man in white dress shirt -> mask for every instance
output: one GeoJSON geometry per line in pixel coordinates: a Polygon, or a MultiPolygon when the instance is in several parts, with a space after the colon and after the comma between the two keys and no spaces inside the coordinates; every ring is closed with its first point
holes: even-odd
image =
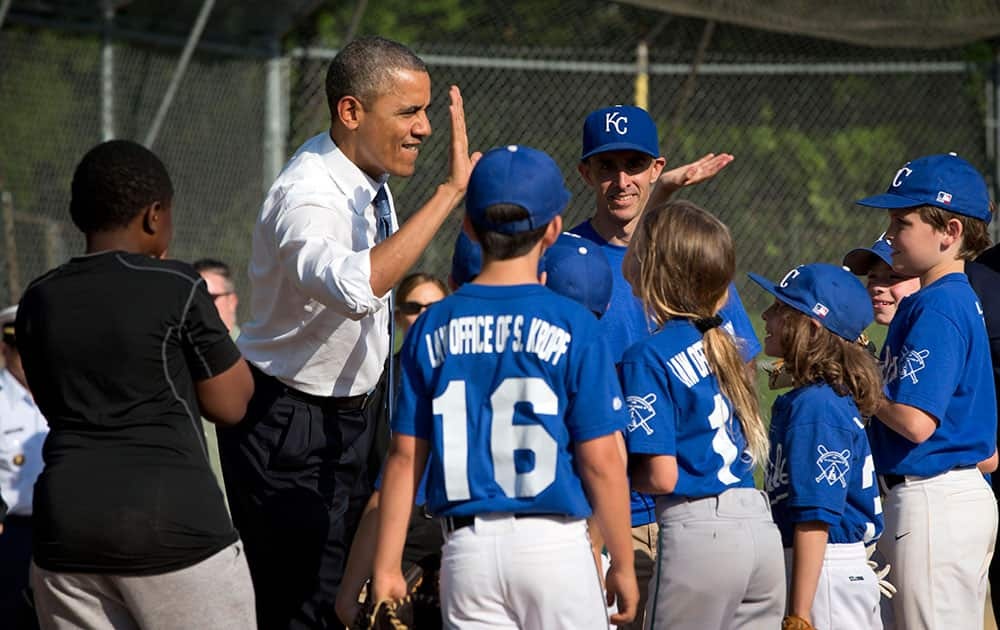
{"type": "Polygon", "coordinates": [[[0,310],[0,327],[2,331],[0,350],[5,368],[0,369],[0,494],[10,506],[0,538],[0,627],[9,628],[34,627],[32,610],[25,599],[24,592],[28,585],[32,546],[32,534],[31,521],[34,483],[43,469],[42,448],[48,429],[47,422],[36,405],[27,384],[17,347],[14,329],[17,305],[0,310]]]}
{"type": "Polygon", "coordinates": [[[220,452],[233,519],[245,544],[255,588],[259,627],[270,629],[339,627],[333,604],[359,516],[372,490],[368,464],[378,412],[375,393],[390,353],[390,291],[410,269],[463,196],[476,154],[470,158],[461,97],[457,87],[450,87],[451,127],[450,176],[399,229],[387,182],[389,176],[411,176],[421,147],[432,131],[426,112],[431,100],[430,78],[424,63],[402,44],[375,37],[356,40],[341,50],[329,66],[325,88],[332,118],[330,130],[306,141],[293,156],[268,192],[255,228],[249,274],[252,288],[251,320],[243,326],[237,343],[254,371],[256,390],[244,420],[236,427],[219,431],[220,452]]]}

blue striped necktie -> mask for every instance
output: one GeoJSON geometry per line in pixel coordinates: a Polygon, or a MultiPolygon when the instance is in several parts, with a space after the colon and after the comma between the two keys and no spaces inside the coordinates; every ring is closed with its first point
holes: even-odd
{"type": "MultiPolygon", "coordinates": [[[[372,202],[374,208],[377,228],[376,243],[382,242],[392,234],[391,208],[384,184],[378,191],[372,202]]],[[[389,315],[389,353],[386,392],[387,419],[391,422],[394,399],[394,364],[393,355],[395,335],[394,312],[394,296],[390,288],[388,305],[389,315]]]]}

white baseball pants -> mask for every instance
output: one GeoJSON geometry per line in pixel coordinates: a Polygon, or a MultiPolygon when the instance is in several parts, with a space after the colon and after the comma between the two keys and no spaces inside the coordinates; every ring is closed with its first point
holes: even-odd
{"type": "Polygon", "coordinates": [[[473,525],[457,529],[447,534],[442,553],[440,588],[444,627],[466,630],[506,628],[529,630],[608,630],[609,623],[598,571],[591,548],[585,520],[559,517],[515,517],[510,514],[484,514],[476,517],[473,525]]]}
{"type": "Polygon", "coordinates": [[[974,468],[950,471],[933,477],[907,476],[903,482],[890,489],[883,500],[885,528],[878,542],[878,549],[892,568],[888,579],[897,587],[898,593],[891,599],[896,627],[901,630],[983,629],[988,569],[994,550],[998,519],[996,499],[982,474],[974,468]]]}
{"type": "MultiPolygon", "coordinates": [[[[883,630],[879,604],[881,595],[877,577],[867,563],[867,555],[863,542],[849,544],[827,544],[824,560],[811,610],[811,624],[819,630],[883,630]]],[[[792,567],[792,549],[785,549],[786,583],[790,590],[792,567]]],[[[888,578],[892,582],[893,567],[888,578]]]]}

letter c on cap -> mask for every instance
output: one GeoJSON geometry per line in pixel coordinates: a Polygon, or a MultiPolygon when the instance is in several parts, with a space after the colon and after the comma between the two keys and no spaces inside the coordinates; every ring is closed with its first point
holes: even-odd
{"type": "Polygon", "coordinates": [[[894,187],[898,187],[902,185],[901,177],[903,178],[907,177],[912,174],[912,170],[905,166],[898,170],[893,180],[892,185],[894,187]]]}
{"type": "Polygon", "coordinates": [[[779,285],[782,288],[787,288],[789,281],[800,275],[798,268],[798,266],[788,272],[781,281],[779,285]]]}

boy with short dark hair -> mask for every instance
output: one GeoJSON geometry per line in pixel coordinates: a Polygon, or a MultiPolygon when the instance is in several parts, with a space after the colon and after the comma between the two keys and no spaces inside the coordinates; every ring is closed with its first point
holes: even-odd
{"type": "Polygon", "coordinates": [[[893,271],[920,278],[921,289],[902,300],[891,323],[881,357],[887,395],[869,429],[875,468],[883,487],[885,530],[877,545],[892,569],[898,593],[891,602],[899,628],[982,628],[989,562],[994,549],[997,526],[997,503],[981,472],[992,472],[997,467],[996,403],[987,336],[981,306],[963,271],[967,262],[989,244],[986,227],[992,216],[986,183],[972,165],[953,154],[927,156],[908,163],[896,173],[886,193],[861,200],[858,204],[889,210],[890,224],[885,236],[891,245],[893,271]]]}
{"type": "Polygon", "coordinates": [[[483,267],[477,278],[431,308],[416,322],[402,349],[403,376],[391,450],[386,465],[373,580],[375,600],[398,598],[406,592],[399,565],[408,513],[428,456],[427,496],[429,509],[445,519],[446,540],[442,560],[441,589],[443,621],[448,628],[608,628],[608,620],[584,520],[593,510],[612,558],[607,580],[608,599],[617,599],[619,612],[611,623],[625,623],[634,617],[637,593],[629,534],[627,481],[616,435],[628,423],[622,395],[608,351],[597,333],[597,321],[584,307],[537,284],[539,257],[561,234],[561,212],[569,198],[558,168],[544,152],[513,145],[488,152],[472,172],[467,195],[465,227],[483,246],[483,267]]]}
{"type": "Polygon", "coordinates": [[[242,418],[253,387],[248,368],[228,334],[198,273],[184,262],[163,260],[172,237],[172,186],[166,168],[152,152],[131,141],[111,141],[96,146],[84,156],[74,172],[70,213],[86,238],[86,253],[33,281],[21,300],[15,328],[29,386],[51,429],[44,448],[45,466],[34,490],[34,563],[31,580],[42,627],[254,628],[254,590],[241,545],[209,466],[199,414],[216,423],[235,424],[242,418]]]}

